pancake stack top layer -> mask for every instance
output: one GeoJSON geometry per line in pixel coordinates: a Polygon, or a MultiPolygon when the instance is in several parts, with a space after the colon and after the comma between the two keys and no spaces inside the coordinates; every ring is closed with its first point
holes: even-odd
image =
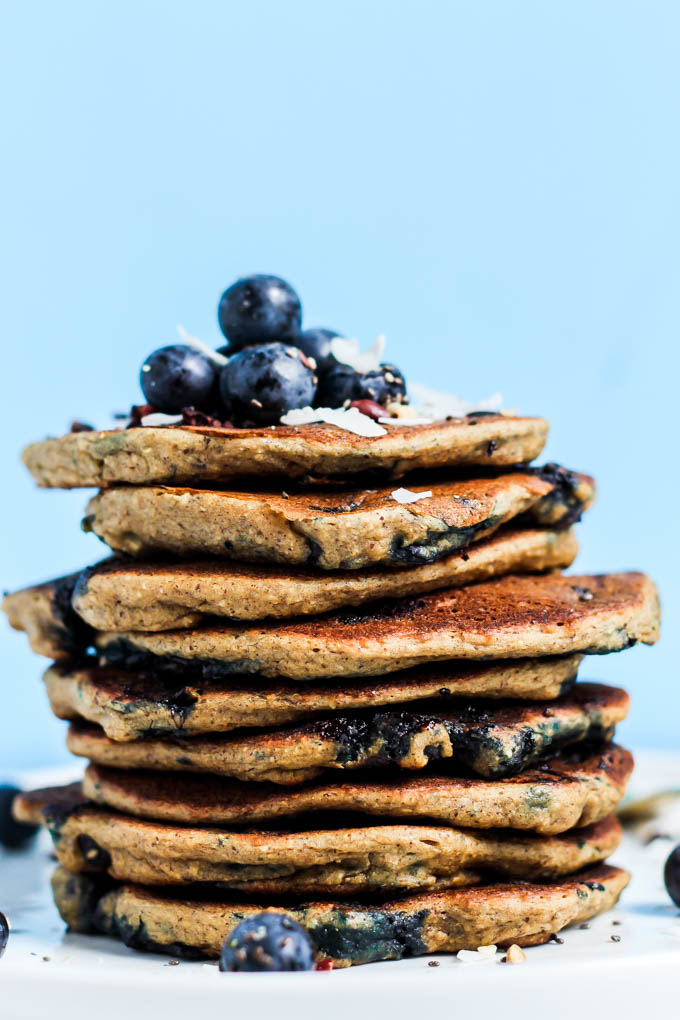
{"type": "Polygon", "coordinates": [[[86,508],[83,523],[109,546],[114,556],[85,570],[8,595],[3,605],[12,626],[25,632],[35,652],[55,660],[44,676],[53,713],[69,722],[68,747],[90,761],[82,784],[24,794],[14,803],[17,818],[44,824],[53,835],[60,866],[52,882],[57,907],[72,929],[117,935],[136,948],[214,957],[238,921],[266,910],[283,912],[306,927],[316,953],[338,966],[492,944],[532,945],[613,905],[627,881],[626,873],[603,863],[619,844],[620,828],[613,815],[633,765],[629,753],[610,741],[629,707],[625,691],[576,680],[582,658],[657,640],[659,613],[654,584],[641,574],[563,576],[578,552],[573,526],[595,498],[592,478],[554,466],[527,467],[544,446],[545,420],[481,413],[425,424],[391,422],[370,437],[327,424],[235,428],[209,423],[77,432],[28,446],[23,460],[41,486],[102,486],[86,508]]]}

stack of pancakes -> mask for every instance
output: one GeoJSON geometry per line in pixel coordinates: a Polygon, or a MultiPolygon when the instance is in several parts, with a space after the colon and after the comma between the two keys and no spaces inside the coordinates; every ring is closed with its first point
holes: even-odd
{"type": "Polygon", "coordinates": [[[653,583],[642,574],[564,576],[578,551],[573,526],[595,497],[593,479],[555,466],[526,467],[542,450],[548,429],[545,420],[483,414],[426,425],[394,425],[372,440],[326,425],[231,430],[180,426],[77,433],[29,446],[24,461],[40,484],[53,487],[98,486],[83,522],[112,549],[113,556],[82,572],[9,595],[3,605],[13,626],[26,632],[33,650],[54,660],[44,679],[55,715],[69,721],[68,748],[89,761],[82,784],[23,795],[14,806],[18,817],[48,826],[60,861],[52,886],[61,915],[74,930],[112,933],[134,947],[214,958],[238,921],[264,909],[284,910],[307,928],[318,953],[338,966],[495,944],[533,945],[612,906],[629,878],[623,870],[603,864],[621,838],[614,812],[632,768],[631,755],[610,740],[629,707],[625,691],[576,679],[583,655],[607,653],[657,639],[659,610],[653,583]]]}

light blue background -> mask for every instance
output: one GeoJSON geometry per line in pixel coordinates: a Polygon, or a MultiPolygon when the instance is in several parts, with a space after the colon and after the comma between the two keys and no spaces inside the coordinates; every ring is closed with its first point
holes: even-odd
{"type": "MultiPolygon", "coordinates": [[[[2,499],[0,509],[3,587],[12,588],[76,568],[101,556],[104,547],[77,529],[87,493],[39,492],[18,463],[19,448],[27,441],[62,431],[74,417],[95,420],[138,399],[137,368],[148,350],[173,340],[176,323],[217,344],[216,303],[223,286],[247,271],[276,272],[290,279],[304,297],[307,324],[323,324],[369,341],[381,330],[388,335],[388,355],[410,376],[475,399],[501,389],[508,405],[549,416],[553,426],[547,456],[598,476],[602,496],[581,527],[583,571],[645,567],[661,584],[667,624],[662,644],[592,661],[586,673],[630,688],[634,710],[621,735],[636,745],[678,746],[677,523],[679,256],[679,7],[674,2],[505,2],[311,2],[3,3],[0,28],[1,160],[2,499]]],[[[49,717],[39,679],[44,663],[28,653],[24,638],[3,626],[0,769],[65,760],[62,725],[49,717]]]]}

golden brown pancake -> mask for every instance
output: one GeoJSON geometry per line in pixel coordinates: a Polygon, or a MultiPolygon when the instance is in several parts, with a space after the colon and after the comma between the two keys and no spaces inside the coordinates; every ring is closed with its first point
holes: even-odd
{"type": "Polygon", "coordinates": [[[509,660],[496,663],[453,663],[392,674],[385,678],[319,686],[240,679],[187,681],[183,676],[158,678],[90,665],[55,664],[46,671],[44,679],[53,712],[61,719],[83,719],[100,725],[111,739],[118,741],[134,740],[145,735],[180,732],[187,735],[227,731],[248,727],[272,727],[334,711],[411,705],[432,698],[445,704],[453,697],[513,698],[526,700],[553,699],[569,690],[575,681],[581,657],[577,655],[533,660],[509,660]]]}
{"type": "Polygon", "coordinates": [[[623,794],[634,763],[629,752],[611,743],[596,752],[576,745],[513,777],[495,780],[451,775],[441,770],[411,777],[374,772],[320,779],[294,788],[265,783],[244,783],[215,776],[127,770],[88,765],[83,782],[83,795],[94,803],[140,817],[185,824],[223,826],[269,824],[315,812],[353,812],[368,816],[433,822],[471,828],[505,827],[551,834],[594,823],[614,812],[623,794]]]}
{"type": "Polygon", "coordinates": [[[445,587],[457,587],[513,572],[538,572],[570,566],[579,548],[573,530],[525,529],[501,530],[496,536],[472,545],[468,553],[456,554],[433,563],[411,567],[325,573],[297,568],[224,562],[162,563],[141,564],[123,560],[107,560],[85,571],[5,595],[2,605],[14,629],[26,631],[33,652],[61,660],[82,652],[94,640],[89,625],[105,630],[135,630],[154,631],[193,627],[211,617],[257,619],[316,614],[347,605],[358,605],[380,598],[401,597],[445,587]]]}
{"type": "Polygon", "coordinates": [[[348,817],[331,826],[319,822],[317,815],[288,829],[232,831],[145,820],[78,802],[78,792],[70,808],[62,802],[52,811],[47,790],[32,795],[45,798],[41,819],[51,833],[59,863],[72,872],[105,872],[116,880],[155,885],[183,885],[191,883],[218,883],[226,888],[257,894],[275,894],[351,896],[359,892],[395,892],[401,890],[442,889],[478,883],[480,872],[519,880],[555,878],[603,861],[619,846],[622,828],[613,816],[570,833],[549,836],[501,830],[477,830],[414,824],[358,824],[348,817]]]}
{"type": "Polygon", "coordinates": [[[91,759],[98,764],[118,768],[205,772],[247,781],[268,781],[290,786],[319,776],[324,769],[397,768],[417,771],[443,759],[451,759],[455,767],[464,767],[481,776],[494,777],[512,776],[565,746],[583,741],[610,740],[616,725],[625,718],[629,705],[628,695],[621,689],[590,683],[579,683],[568,693],[550,703],[452,701],[450,705],[423,703],[401,711],[367,710],[276,730],[188,737],[153,737],[121,743],[109,740],[98,727],[75,722],[68,730],[67,745],[74,754],[91,759]]]}
{"type": "Polygon", "coordinates": [[[287,478],[341,476],[375,470],[395,479],[415,469],[477,466],[492,467],[525,464],[539,455],[545,443],[549,426],[545,419],[486,414],[416,426],[388,425],[384,437],[364,438],[337,427],[320,424],[293,427],[283,426],[254,429],[228,429],[186,426],[79,432],[35,442],[23,451],[23,462],[41,486],[62,488],[107,486],[116,483],[189,485],[219,483],[236,477],[278,475],[287,478]]]}
{"type": "Polygon", "coordinates": [[[52,880],[54,899],[65,923],[75,932],[97,932],[122,939],[129,947],[187,957],[219,957],[224,941],[240,921],[268,909],[287,914],[306,929],[319,956],[340,967],[434,953],[451,953],[484,945],[540,945],[568,925],[582,923],[614,906],[631,876],[624,870],[600,864],[570,877],[551,883],[494,884],[405,897],[378,905],[347,904],[340,902],[303,903],[293,908],[267,901],[256,903],[230,898],[224,893],[200,894],[195,887],[167,890],[130,885],[109,885],[106,881],[58,868],[52,880]]]}
{"type": "Polygon", "coordinates": [[[658,638],[660,604],[654,583],[642,573],[569,576],[510,576],[476,585],[299,620],[245,625],[233,624],[157,633],[101,631],[94,637],[103,664],[132,669],[193,666],[201,670],[206,663],[212,673],[258,673],[264,676],[306,680],[320,677],[378,675],[448,659],[495,659],[580,653],[601,654],[626,648],[640,641],[653,644],[658,638]]]}
{"type": "Polygon", "coordinates": [[[326,570],[349,570],[377,566],[413,566],[434,562],[492,534],[497,528],[520,515],[544,523],[548,517],[552,527],[572,523],[594,499],[594,479],[547,464],[545,478],[540,470],[507,472],[496,477],[424,482],[413,486],[418,492],[431,494],[415,502],[403,504],[393,497],[394,484],[379,488],[279,491],[207,490],[171,487],[125,486],[102,490],[88,505],[82,527],[95,532],[112,550],[141,557],[161,553],[187,558],[198,555],[233,560],[316,567],[326,570]]]}

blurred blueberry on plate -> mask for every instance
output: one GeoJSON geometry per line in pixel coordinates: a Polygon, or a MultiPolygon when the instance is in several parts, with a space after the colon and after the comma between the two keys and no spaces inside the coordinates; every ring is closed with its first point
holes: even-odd
{"type": "Polygon", "coordinates": [[[324,373],[339,364],[331,353],[331,339],[341,336],[339,332],[324,328],[310,328],[302,332],[291,341],[297,347],[309,357],[315,360],[319,373],[324,373]]]}
{"type": "Polygon", "coordinates": [[[4,913],[0,912],[0,957],[3,955],[6,948],[9,936],[9,925],[4,913]]]}
{"type": "Polygon", "coordinates": [[[363,373],[358,372],[350,366],[342,365],[332,368],[321,377],[317,398],[317,406],[340,407],[348,403],[361,400],[370,400],[385,407],[391,401],[403,402],[406,392],[405,382],[402,374],[394,365],[382,364],[378,369],[363,373]]]}
{"type": "Polygon", "coordinates": [[[278,276],[257,274],[237,281],[222,294],[218,308],[218,319],[221,331],[229,341],[229,351],[233,353],[247,346],[273,341],[290,340],[300,333],[302,312],[300,299],[292,287],[278,276]]]}
{"type": "Polygon", "coordinates": [[[665,864],[664,875],[665,886],[669,896],[676,906],[680,908],[680,844],[673,849],[665,864]]]}
{"type": "Polygon", "coordinates": [[[220,388],[223,402],[229,410],[231,420],[239,423],[276,424],[282,415],[293,409],[312,405],[316,389],[316,376],[305,355],[295,347],[280,343],[270,343],[247,348],[232,356],[220,373],[220,388]]]}
{"type": "Polygon", "coordinates": [[[221,971],[308,971],[314,968],[314,951],[307,932],[296,922],[286,915],[268,912],[256,915],[241,922],[225,940],[221,953],[219,966],[221,971]]]}
{"type": "Polygon", "coordinates": [[[15,786],[2,784],[0,788],[0,845],[10,849],[20,849],[30,842],[37,832],[39,827],[19,822],[15,820],[12,814],[12,804],[14,799],[21,791],[15,786]]]}
{"type": "Polygon", "coordinates": [[[203,409],[213,400],[217,377],[217,367],[202,351],[187,345],[177,344],[164,347],[155,351],[145,360],[140,372],[140,384],[146,400],[159,411],[171,414],[181,412],[184,407],[203,409]]]}

